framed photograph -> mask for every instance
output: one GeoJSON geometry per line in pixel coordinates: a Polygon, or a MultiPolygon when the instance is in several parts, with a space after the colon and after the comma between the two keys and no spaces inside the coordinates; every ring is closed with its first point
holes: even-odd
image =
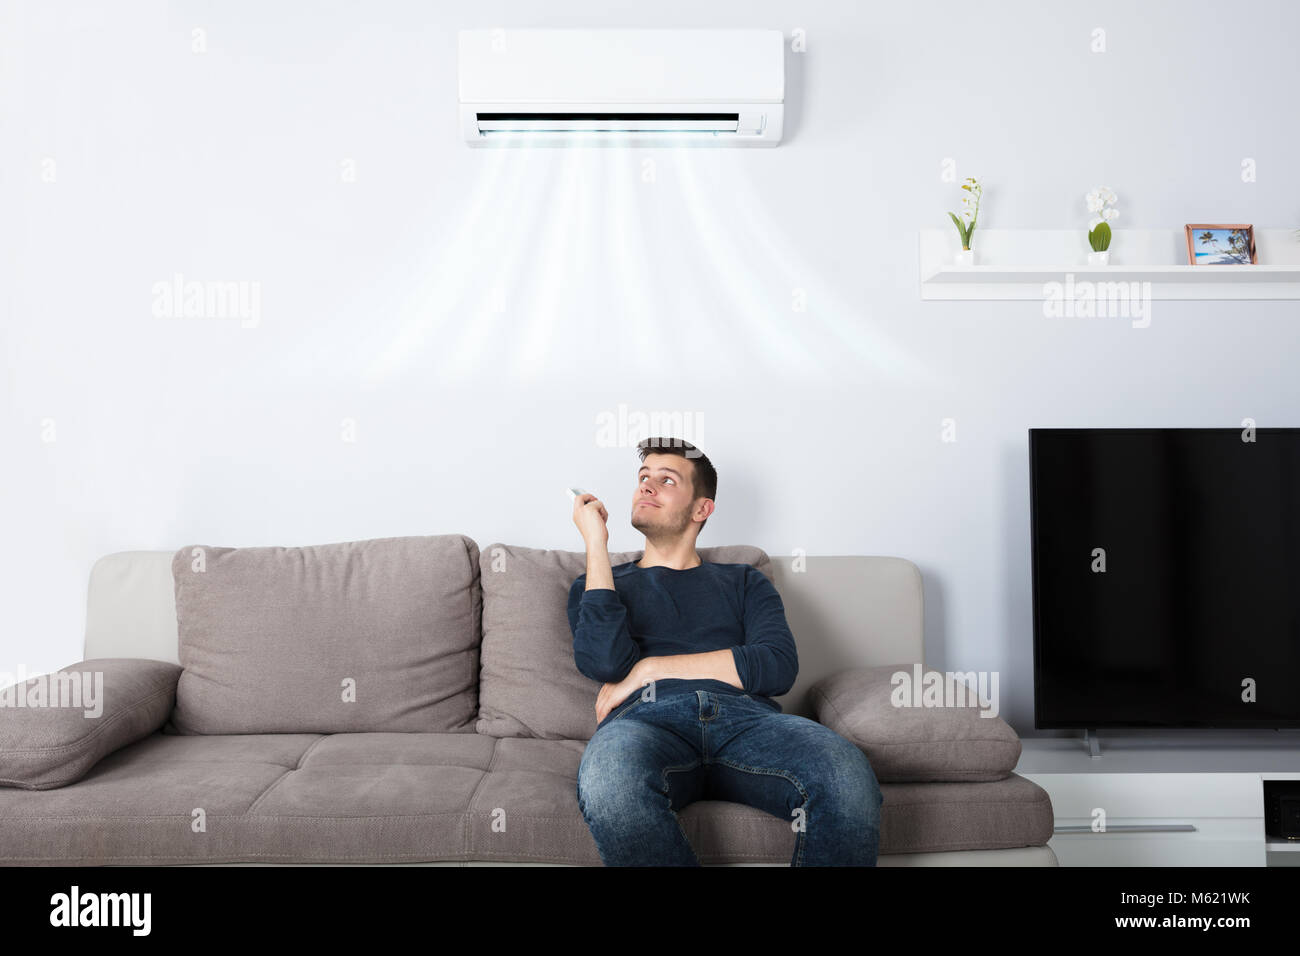
{"type": "Polygon", "coordinates": [[[1252,224],[1189,224],[1185,226],[1189,265],[1233,265],[1256,264],[1257,260],[1252,224]]]}

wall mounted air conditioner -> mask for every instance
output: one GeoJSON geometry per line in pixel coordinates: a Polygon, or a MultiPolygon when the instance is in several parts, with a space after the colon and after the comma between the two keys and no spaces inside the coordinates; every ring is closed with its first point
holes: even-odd
{"type": "Polygon", "coordinates": [[[469,145],[776,145],[782,136],[784,88],[784,40],[777,30],[482,30],[459,32],[459,105],[462,134],[469,145]]]}

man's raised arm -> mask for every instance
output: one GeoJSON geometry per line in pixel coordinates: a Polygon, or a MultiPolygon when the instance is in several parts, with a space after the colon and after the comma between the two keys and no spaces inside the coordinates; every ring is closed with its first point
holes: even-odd
{"type": "Polygon", "coordinates": [[[595,495],[585,494],[574,500],[574,520],[586,543],[587,569],[571,586],[568,602],[568,616],[574,638],[574,659],[578,670],[592,680],[618,683],[628,675],[638,659],[639,649],[630,635],[627,610],[615,590],[608,550],[607,513],[595,495]]]}

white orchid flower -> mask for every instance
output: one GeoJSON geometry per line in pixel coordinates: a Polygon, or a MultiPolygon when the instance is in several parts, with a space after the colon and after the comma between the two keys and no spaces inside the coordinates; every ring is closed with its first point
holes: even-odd
{"type": "Polygon", "coordinates": [[[1112,207],[1104,210],[1101,214],[1105,220],[1110,221],[1115,219],[1119,214],[1117,209],[1112,207]]]}

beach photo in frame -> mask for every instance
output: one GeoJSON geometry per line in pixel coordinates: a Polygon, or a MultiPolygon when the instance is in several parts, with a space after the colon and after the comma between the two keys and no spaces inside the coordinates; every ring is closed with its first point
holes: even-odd
{"type": "Polygon", "coordinates": [[[1189,224],[1185,226],[1189,265],[1234,265],[1257,264],[1257,255],[1252,224],[1189,224]]]}

